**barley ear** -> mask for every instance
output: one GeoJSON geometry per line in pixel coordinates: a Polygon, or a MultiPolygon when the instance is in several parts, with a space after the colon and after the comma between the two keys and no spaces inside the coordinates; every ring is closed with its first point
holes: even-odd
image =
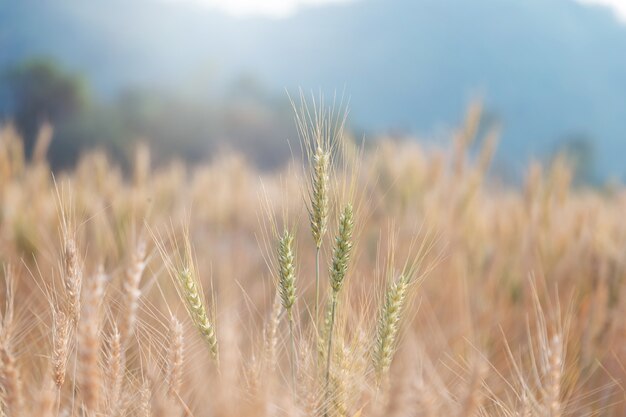
{"type": "Polygon", "coordinates": [[[64,245],[64,283],[66,295],[66,300],[67,312],[69,317],[75,325],[78,323],[80,315],[80,301],[82,281],[82,270],[79,259],[76,243],[74,239],[66,233],[64,245]]]}
{"type": "Polygon", "coordinates": [[[180,391],[182,378],[183,356],[183,328],[180,322],[173,315],[170,321],[169,336],[169,342],[167,359],[166,378],[169,398],[176,398],[180,391]]]}
{"type": "Polygon", "coordinates": [[[265,364],[268,369],[273,372],[275,370],[277,358],[278,332],[280,321],[280,315],[282,311],[282,304],[280,292],[276,291],[269,321],[266,323],[264,331],[264,344],[265,364]]]}
{"type": "Polygon", "coordinates": [[[406,300],[409,285],[409,281],[406,275],[402,274],[396,281],[392,281],[388,287],[378,320],[376,337],[372,354],[374,368],[379,382],[383,381],[390,367],[395,352],[396,344],[396,340],[398,335],[403,308],[406,300]]]}
{"type": "Polygon", "coordinates": [[[78,328],[78,349],[80,392],[85,409],[89,412],[97,412],[100,400],[101,374],[98,361],[99,357],[101,339],[100,336],[100,322],[101,316],[100,307],[103,296],[104,287],[103,287],[106,277],[100,267],[99,272],[87,280],[84,292],[83,309],[80,322],[78,328]]]}
{"type": "Polygon", "coordinates": [[[330,174],[331,154],[330,147],[325,136],[324,125],[322,114],[319,114],[316,124],[312,131],[299,124],[299,129],[304,140],[307,141],[311,139],[310,135],[314,135],[313,143],[307,144],[307,153],[310,159],[310,184],[308,190],[310,203],[308,205],[309,217],[312,235],[316,247],[315,258],[315,292],[314,321],[317,322],[319,310],[320,284],[320,255],[323,239],[327,229],[329,206],[329,196],[330,174]]]}
{"type": "Polygon", "coordinates": [[[291,343],[291,366],[293,397],[295,403],[296,399],[296,358],[295,341],[293,317],[292,310],[296,300],[295,273],[295,256],[292,248],[294,237],[288,230],[285,230],[278,243],[279,289],[282,304],[287,313],[291,343]]]}
{"type": "Polygon", "coordinates": [[[314,321],[317,322],[318,316],[320,289],[320,254],[322,243],[327,227],[329,207],[329,189],[330,151],[325,149],[322,140],[319,140],[315,151],[312,155],[311,187],[309,191],[310,196],[309,217],[313,239],[316,247],[315,258],[315,292],[314,321]]]}
{"type": "Polygon", "coordinates": [[[124,378],[124,353],[122,349],[121,335],[116,325],[114,326],[111,338],[110,339],[109,352],[107,360],[107,375],[109,391],[109,395],[108,402],[111,415],[115,417],[119,415],[120,407],[120,401],[122,394],[122,389],[124,378]]]}
{"type": "Polygon", "coordinates": [[[189,314],[194,324],[207,344],[211,355],[217,361],[218,359],[218,343],[215,330],[208,317],[205,304],[196,284],[196,279],[189,268],[184,268],[179,274],[179,283],[181,287],[183,297],[189,314]]]}
{"type": "Polygon", "coordinates": [[[139,400],[137,406],[137,417],[148,417],[152,416],[152,396],[150,384],[146,381],[144,381],[139,391],[139,400]]]}
{"type": "Polygon", "coordinates": [[[321,247],[323,238],[327,228],[329,205],[329,180],[330,158],[330,152],[320,144],[317,147],[312,157],[312,163],[311,182],[309,216],[312,234],[317,249],[321,247]]]}
{"type": "Polygon", "coordinates": [[[560,398],[563,368],[563,342],[560,334],[555,332],[549,343],[549,348],[547,354],[547,373],[548,383],[546,389],[546,399],[548,412],[548,416],[553,417],[560,417],[562,414],[562,406],[560,398]]]}
{"type": "Polygon", "coordinates": [[[290,318],[292,314],[292,308],[295,303],[296,298],[295,275],[295,267],[294,265],[295,257],[292,246],[294,237],[289,231],[285,231],[279,240],[278,251],[279,277],[279,290],[282,304],[290,318]]]}
{"type": "Polygon", "coordinates": [[[145,258],[146,246],[144,241],[139,241],[132,256],[131,264],[127,270],[123,284],[124,300],[124,316],[121,321],[120,331],[122,343],[128,343],[128,339],[133,334],[137,315],[139,297],[141,296],[141,292],[139,288],[141,279],[146,265],[145,258]]]}
{"type": "Polygon", "coordinates": [[[339,231],[335,241],[332,263],[330,270],[330,281],[331,287],[334,293],[338,293],[341,289],[343,285],[349,262],[353,245],[352,240],[352,236],[354,225],[354,218],[352,205],[348,204],[341,213],[339,221],[339,231]]]}
{"type": "Polygon", "coordinates": [[[351,254],[352,246],[352,234],[354,225],[352,204],[348,204],[341,213],[339,221],[339,231],[335,241],[335,245],[333,251],[333,257],[330,272],[330,283],[332,291],[331,295],[330,320],[326,335],[328,342],[326,356],[326,385],[328,386],[330,379],[330,371],[332,352],[333,331],[334,327],[337,306],[338,294],[343,286],[351,254]]]}
{"type": "Polygon", "coordinates": [[[18,417],[23,415],[24,407],[24,403],[21,376],[17,366],[15,358],[8,346],[5,340],[0,343],[0,386],[2,386],[2,402],[6,417],[18,417]]]}
{"type": "Polygon", "coordinates": [[[70,323],[66,314],[61,311],[57,311],[53,306],[53,314],[52,335],[53,339],[52,360],[52,366],[53,378],[55,385],[59,388],[61,388],[65,381],[67,362],[69,353],[70,331],[70,323]]]}

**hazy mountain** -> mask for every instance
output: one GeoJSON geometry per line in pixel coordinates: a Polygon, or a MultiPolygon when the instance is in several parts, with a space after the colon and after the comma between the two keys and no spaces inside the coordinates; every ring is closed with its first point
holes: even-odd
{"type": "Polygon", "coordinates": [[[279,96],[284,89],[307,88],[344,91],[350,96],[351,124],[369,130],[400,129],[436,135],[444,127],[457,123],[471,97],[482,97],[491,116],[501,121],[505,132],[500,147],[500,159],[520,168],[530,154],[547,154],[566,138],[588,138],[594,141],[596,162],[602,175],[615,174],[626,178],[622,155],[626,155],[626,25],[620,24],[607,10],[583,6],[571,0],[366,0],[308,10],[286,20],[259,18],[235,19],[191,5],[173,4],[156,0],[60,1],[0,0],[0,67],[32,55],[47,54],[58,58],[72,69],[85,72],[104,98],[130,85],[175,87],[190,94],[218,94],[225,82],[249,73],[279,96]]]}

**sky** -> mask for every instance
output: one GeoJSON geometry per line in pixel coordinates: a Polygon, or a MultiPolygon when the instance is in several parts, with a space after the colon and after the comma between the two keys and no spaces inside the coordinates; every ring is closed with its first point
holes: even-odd
{"type": "MultiPolygon", "coordinates": [[[[379,134],[407,134],[434,141],[447,139],[452,128],[460,123],[467,104],[479,98],[484,103],[487,123],[503,126],[498,159],[522,172],[529,157],[546,158],[572,143],[588,143],[599,179],[612,175],[626,181],[626,168],[620,155],[626,154],[626,123],[623,110],[626,106],[626,0],[191,0],[127,0],[42,2],[33,0],[0,3],[0,62],[5,57],[15,64],[31,56],[50,55],[70,70],[85,75],[97,98],[107,102],[127,99],[127,92],[148,94],[151,101],[170,94],[180,102],[181,115],[192,117],[186,105],[216,105],[232,97],[239,105],[252,97],[263,110],[278,104],[288,91],[304,90],[345,93],[349,100],[351,128],[371,138],[379,134]],[[129,9],[122,15],[111,11],[110,3],[129,9]],[[31,13],[34,4],[46,5],[40,14],[31,13]]],[[[195,128],[189,140],[207,136],[186,119],[186,124],[195,128]]]]}
{"type": "MultiPolygon", "coordinates": [[[[263,16],[273,18],[286,18],[293,15],[302,8],[312,7],[334,3],[344,3],[358,0],[167,0],[173,2],[178,2],[193,3],[203,7],[207,7],[219,10],[230,15],[239,17],[258,16],[263,16]]],[[[584,4],[594,6],[607,7],[612,10],[616,17],[626,24],[626,0],[574,0],[584,4]]]]}

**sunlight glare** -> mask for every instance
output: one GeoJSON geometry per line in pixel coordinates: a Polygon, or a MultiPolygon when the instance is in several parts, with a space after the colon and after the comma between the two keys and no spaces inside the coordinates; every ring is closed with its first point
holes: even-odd
{"type": "Polygon", "coordinates": [[[216,9],[233,16],[239,17],[254,16],[262,16],[274,18],[284,18],[292,16],[300,9],[304,7],[311,7],[334,3],[345,3],[352,0],[168,0],[171,2],[180,2],[193,3],[205,7],[216,9]]]}
{"type": "Polygon", "coordinates": [[[581,3],[588,5],[593,5],[602,6],[610,8],[617,18],[622,22],[626,23],[626,0],[577,0],[581,3]]]}

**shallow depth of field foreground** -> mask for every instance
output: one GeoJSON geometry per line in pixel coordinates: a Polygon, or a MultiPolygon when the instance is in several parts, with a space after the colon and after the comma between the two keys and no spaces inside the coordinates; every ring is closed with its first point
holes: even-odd
{"type": "Polygon", "coordinates": [[[125,174],[102,153],[84,154],[75,170],[52,175],[44,157],[50,131],[42,130],[32,161],[24,161],[20,137],[8,126],[0,132],[0,257],[1,267],[0,393],[3,416],[196,416],[620,416],[626,413],[623,382],[626,374],[626,221],[626,194],[621,186],[599,190],[573,188],[566,162],[558,157],[551,166],[530,165],[522,187],[494,186],[487,176],[496,136],[474,137],[478,116],[474,111],[444,149],[425,149],[416,144],[385,142],[362,150],[342,129],[342,119],[320,110],[297,113],[303,153],[277,173],[258,173],[236,154],[222,154],[201,167],[176,163],[152,169],[149,148],[138,147],[132,169],[125,174]],[[480,152],[468,152],[471,141],[477,142],[480,152]]]}

